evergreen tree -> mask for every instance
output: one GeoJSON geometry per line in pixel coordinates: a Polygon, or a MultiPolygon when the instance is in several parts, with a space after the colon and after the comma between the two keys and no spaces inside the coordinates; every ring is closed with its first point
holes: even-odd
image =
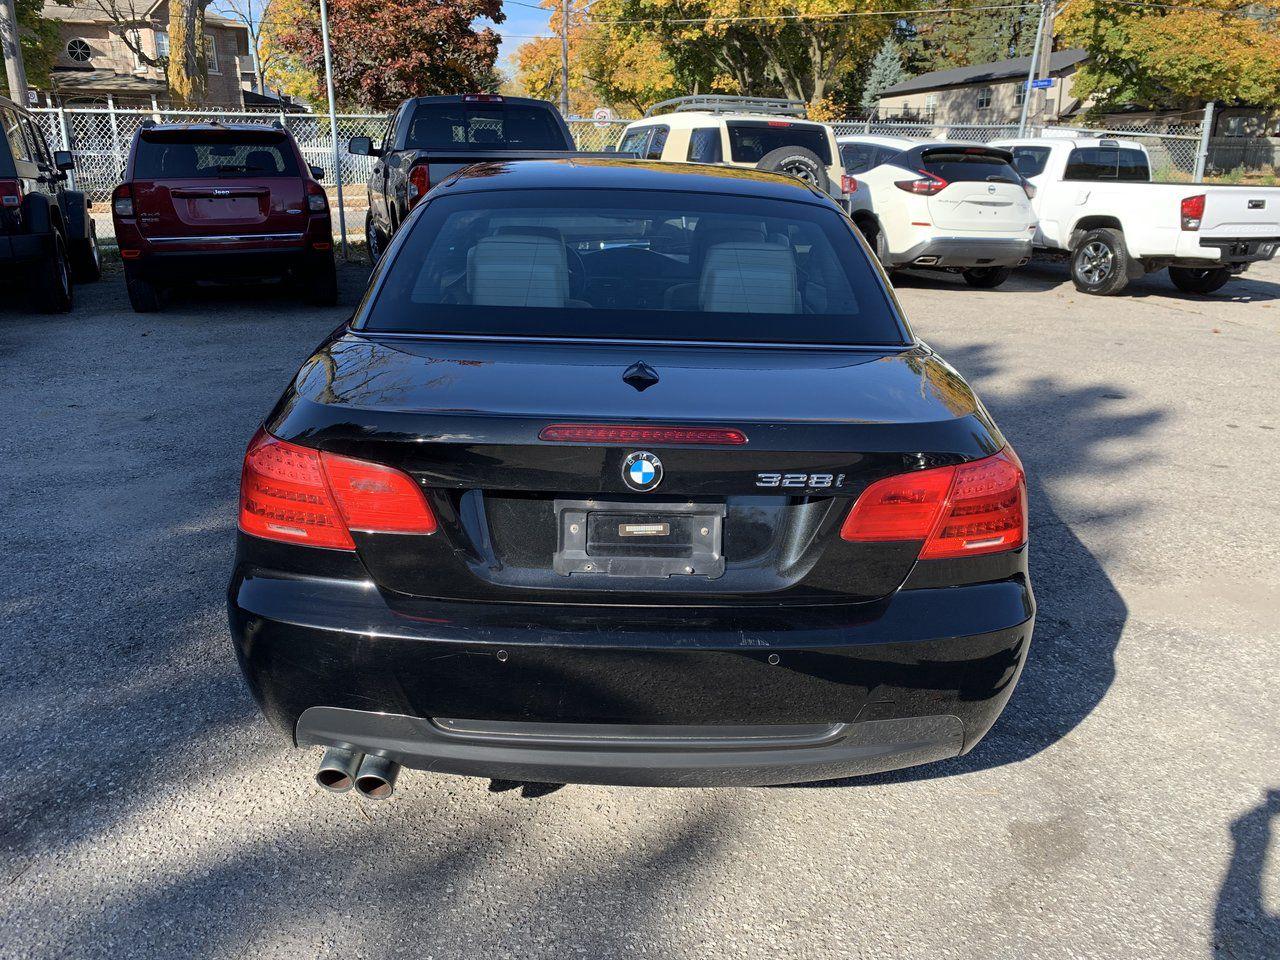
{"type": "Polygon", "coordinates": [[[902,65],[901,51],[895,38],[891,35],[886,37],[872,62],[862,93],[861,104],[866,110],[873,110],[877,106],[880,95],[887,89],[907,78],[902,65]]]}

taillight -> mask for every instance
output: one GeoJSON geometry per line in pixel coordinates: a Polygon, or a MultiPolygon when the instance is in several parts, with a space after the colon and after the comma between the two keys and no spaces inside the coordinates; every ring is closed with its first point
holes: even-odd
{"type": "Polygon", "coordinates": [[[1022,180],[1022,186],[1026,195],[1029,200],[1034,198],[1036,195],[1036,187],[1027,180],[1022,180]]]}
{"type": "Polygon", "coordinates": [[[541,429],[539,440],[584,443],[650,444],[682,445],[742,445],[747,443],[747,436],[737,429],[714,428],[587,424],[553,424],[541,429]]]}
{"type": "Polygon", "coordinates": [[[112,199],[112,209],[114,214],[121,217],[133,217],[135,213],[134,202],[130,185],[122,184],[114,189],[112,199]]]}
{"type": "Polygon", "coordinates": [[[411,209],[430,189],[430,178],[428,165],[423,162],[412,167],[409,174],[409,181],[407,189],[407,197],[408,205],[411,209]]]}
{"type": "Polygon", "coordinates": [[[314,182],[308,182],[307,186],[308,196],[308,210],[313,213],[323,213],[328,211],[328,206],[327,197],[322,186],[314,182]]]}
{"type": "Polygon", "coordinates": [[[1206,195],[1202,194],[1184,198],[1181,202],[1181,229],[1185,231],[1196,231],[1200,229],[1205,209],[1206,195]]]}
{"type": "Polygon", "coordinates": [[[503,96],[495,94],[467,94],[462,97],[463,102],[496,103],[504,103],[503,96]]]}
{"type": "Polygon", "coordinates": [[[851,195],[857,191],[858,187],[858,182],[855,177],[848,174],[842,174],[841,179],[841,187],[842,193],[851,195]]]}
{"type": "Polygon", "coordinates": [[[920,171],[923,176],[919,179],[895,181],[895,185],[900,189],[912,194],[930,196],[937,194],[949,185],[948,181],[942,178],[924,171],[920,171]]]}
{"type": "Polygon", "coordinates": [[[21,181],[17,180],[0,179],[0,206],[7,208],[16,208],[21,206],[23,195],[21,181]]]}
{"type": "Polygon", "coordinates": [[[432,534],[437,528],[437,521],[416,482],[405,473],[383,465],[316,450],[285,442],[260,429],[248,446],[242,470],[239,525],[245,533],[277,541],[347,550],[355,549],[350,531],[411,534],[432,534]]]}
{"type": "Polygon", "coordinates": [[[840,536],[846,540],[861,542],[921,540],[920,559],[944,559],[1000,552],[1023,546],[1027,540],[1027,521],[1025,475],[1021,464],[1011,447],[1006,447],[998,454],[965,464],[922,470],[886,478],[870,485],[858,499],[844,523],[840,536]]]}

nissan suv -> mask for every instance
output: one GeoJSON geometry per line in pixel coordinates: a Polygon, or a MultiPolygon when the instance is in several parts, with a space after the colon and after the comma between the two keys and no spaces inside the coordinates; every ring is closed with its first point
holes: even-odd
{"type": "Polygon", "coordinates": [[[138,313],[159,310],[166,288],[202,280],[293,279],[309,302],[327,306],[338,299],[328,199],[320,183],[325,171],[307,165],[292,135],[280,126],[217,123],[158,125],[148,122],[134,135],[122,183],[113,192],[112,211],[131,304],[138,313]]]}

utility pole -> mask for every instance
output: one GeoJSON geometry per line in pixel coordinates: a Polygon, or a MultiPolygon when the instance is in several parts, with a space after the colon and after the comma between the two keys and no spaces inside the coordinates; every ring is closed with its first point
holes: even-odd
{"type": "Polygon", "coordinates": [[[15,0],[0,0],[0,43],[2,43],[10,98],[24,108],[28,104],[28,90],[20,43],[15,0]]]}
{"type": "Polygon", "coordinates": [[[342,255],[345,262],[348,255],[340,149],[337,132],[335,98],[326,0],[320,0],[320,7],[324,61],[331,135],[333,150],[333,175],[337,188],[338,208],[342,255]]]}
{"type": "MultiPolygon", "coordinates": [[[[1037,72],[1037,79],[1043,82],[1049,80],[1051,73],[1051,63],[1053,48],[1054,23],[1057,16],[1053,8],[1055,0],[1044,0],[1040,25],[1040,54],[1037,72]]],[[[1048,87],[1043,86],[1035,90],[1037,106],[1040,118],[1036,125],[1042,131],[1047,119],[1049,98],[1048,87]]]]}
{"type": "MultiPolygon", "coordinates": [[[[568,0],[561,0],[561,113],[567,121],[568,118],[568,0]]],[[[4,0],[6,4],[10,0],[4,0]]]]}
{"type": "Polygon", "coordinates": [[[1035,89],[1032,85],[1032,81],[1037,77],[1038,65],[1043,37],[1045,32],[1045,23],[1052,0],[1042,0],[1038,24],[1024,89],[1018,131],[1019,136],[1025,136],[1027,123],[1031,102],[1035,93],[1035,89]]]}

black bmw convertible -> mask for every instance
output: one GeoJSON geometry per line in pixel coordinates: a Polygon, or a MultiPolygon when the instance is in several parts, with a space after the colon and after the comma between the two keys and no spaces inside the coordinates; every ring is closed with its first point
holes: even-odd
{"type": "Polygon", "coordinates": [[[401,767],[523,781],[653,785],[756,785],[832,779],[947,759],[973,749],[1010,699],[1029,650],[1035,607],[1028,576],[1026,483],[1021,462],[959,374],[914,336],[873,256],[835,202],[797,181],[756,171],[622,160],[558,160],[472,166],[434,189],[414,210],[382,258],[360,307],[303,365],[250,443],[243,465],[237,557],[228,596],[232,634],[246,678],[266,715],[294,745],[327,747],[317,779],[325,787],[388,797],[401,767]]]}

